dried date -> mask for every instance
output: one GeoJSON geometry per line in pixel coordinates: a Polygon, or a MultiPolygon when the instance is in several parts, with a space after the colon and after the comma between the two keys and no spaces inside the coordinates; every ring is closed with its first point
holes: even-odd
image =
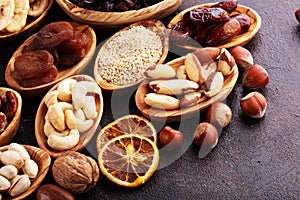
{"type": "Polygon", "coordinates": [[[14,68],[17,75],[18,76],[23,79],[32,78],[38,77],[42,75],[52,67],[54,60],[53,56],[47,51],[45,50],[37,50],[35,51],[31,51],[23,54],[15,58],[14,64],[14,68]]]}
{"type": "Polygon", "coordinates": [[[56,47],[61,43],[66,40],[70,39],[73,35],[73,28],[71,24],[67,22],[62,21],[60,22],[54,22],[47,25],[42,28],[37,34],[33,42],[35,48],[40,49],[51,49],[56,47]]]}
{"type": "Polygon", "coordinates": [[[249,16],[245,14],[237,14],[239,15],[232,16],[232,18],[237,19],[241,26],[241,30],[239,34],[240,34],[244,33],[248,31],[251,25],[251,20],[249,16]]]}
{"type": "Polygon", "coordinates": [[[71,38],[68,40],[63,41],[58,47],[59,51],[61,52],[68,53],[77,51],[84,47],[89,43],[90,39],[87,34],[78,31],[74,31],[72,38],[71,38]]]}
{"type": "Polygon", "coordinates": [[[221,8],[213,8],[207,7],[209,8],[197,8],[187,12],[183,15],[183,21],[188,24],[194,25],[198,26],[197,25],[204,23],[205,24],[211,23],[209,24],[216,23],[220,23],[226,21],[228,21],[230,17],[229,16],[227,12],[221,8]]]}
{"type": "Polygon", "coordinates": [[[170,39],[174,41],[179,43],[180,44],[184,45],[190,37],[192,37],[194,30],[185,23],[183,21],[179,21],[172,26],[170,34],[170,39]]]}
{"type": "Polygon", "coordinates": [[[228,12],[229,13],[233,12],[237,7],[238,5],[238,0],[225,0],[227,1],[223,1],[216,4],[211,7],[216,7],[221,8],[228,12]]]}
{"type": "Polygon", "coordinates": [[[234,37],[240,33],[241,29],[240,23],[235,19],[230,19],[230,20],[226,22],[219,25],[213,29],[206,40],[206,45],[209,46],[219,46],[227,43],[231,41],[233,38],[234,37]]]}

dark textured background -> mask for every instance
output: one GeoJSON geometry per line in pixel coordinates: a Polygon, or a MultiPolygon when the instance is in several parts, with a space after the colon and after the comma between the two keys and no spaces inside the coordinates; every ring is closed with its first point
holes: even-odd
{"type": "MultiPolygon", "coordinates": [[[[203,120],[198,118],[193,118],[193,124],[182,122],[179,127],[185,134],[185,145],[175,157],[173,162],[164,166],[166,152],[161,151],[162,161],[160,167],[149,181],[140,187],[133,189],[128,189],[116,186],[101,175],[95,188],[84,194],[76,196],[76,199],[300,199],[300,153],[300,87],[298,82],[300,74],[300,24],[295,20],[294,11],[300,7],[300,0],[285,1],[279,0],[252,1],[240,0],[240,4],[251,7],[262,16],[262,26],[255,38],[245,46],[253,55],[255,62],[265,67],[270,76],[270,84],[261,91],[267,98],[268,106],[265,117],[259,120],[254,120],[244,117],[239,106],[239,99],[247,93],[241,86],[241,76],[227,100],[228,105],[232,108],[233,116],[231,123],[223,130],[216,148],[202,160],[197,157],[198,149],[190,142],[197,120],[203,120]]],[[[105,107],[103,117],[98,130],[114,118],[130,113],[138,113],[133,100],[134,90],[125,92],[109,94],[104,92],[105,107]]],[[[37,145],[34,133],[34,122],[36,110],[41,99],[30,100],[24,100],[20,128],[13,141],[26,144],[37,145]]],[[[14,43],[0,46],[0,86],[5,86],[4,73],[8,61],[13,53],[25,38],[21,38],[14,43]]],[[[65,20],[70,20],[55,3],[54,3],[44,24],[54,21],[65,20]]],[[[211,2],[207,0],[184,0],[178,11],[198,4],[211,2]]],[[[94,138],[82,152],[97,159],[95,151],[95,141],[94,138]]],[[[96,31],[99,44],[114,32],[96,31]]],[[[54,182],[50,170],[44,182],[45,183],[54,182]]],[[[166,25],[173,15],[162,20],[166,25]]],[[[158,130],[163,124],[155,124],[158,130]]],[[[35,193],[28,198],[35,199],[35,193]]],[[[90,74],[91,70],[84,72],[90,74]]]]}

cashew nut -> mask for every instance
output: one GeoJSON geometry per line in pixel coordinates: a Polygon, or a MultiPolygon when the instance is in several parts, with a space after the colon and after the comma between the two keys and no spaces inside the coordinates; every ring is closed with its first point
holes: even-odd
{"type": "Polygon", "coordinates": [[[47,137],[48,137],[53,134],[61,136],[65,136],[69,134],[69,130],[58,131],[54,128],[50,122],[51,121],[46,120],[44,126],[44,132],[47,137]]]}
{"type": "Polygon", "coordinates": [[[73,88],[72,93],[72,103],[74,107],[75,110],[82,108],[85,103],[85,97],[87,93],[87,89],[84,85],[76,83],[73,88]]]}
{"type": "Polygon", "coordinates": [[[82,121],[85,121],[86,120],[84,112],[82,109],[77,109],[79,110],[74,110],[74,114],[76,118],[82,121]]]}
{"type": "Polygon", "coordinates": [[[53,134],[49,136],[47,142],[50,147],[57,150],[67,150],[72,148],[78,144],[80,137],[79,131],[75,129],[71,129],[69,135],[65,136],[60,136],[53,134]]]}
{"type": "Polygon", "coordinates": [[[101,95],[101,90],[99,86],[98,87],[97,83],[88,81],[81,81],[77,83],[85,87],[86,87],[88,93],[94,93],[100,95],[101,95]]]}
{"type": "Polygon", "coordinates": [[[94,122],[92,119],[87,120],[83,121],[82,121],[78,119],[76,119],[76,125],[77,129],[80,133],[84,133],[85,132],[91,128],[94,122]]]}
{"type": "Polygon", "coordinates": [[[72,94],[71,90],[74,85],[76,84],[76,80],[74,79],[66,79],[62,81],[58,86],[57,90],[59,93],[58,98],[62,101],[66,102],[70,102],[72,99],[72,94]]]}
{"type": "Polygon", "coordinates": [[[76,120],[76,118],[72,110],[66,110],[65,113],[66,124],[69,129],[77,129],[76,120]]]}
{"type": "Polygon", "coordinates": [[[87,119],[92,119],[96,118],[98,113],[97,114],[96,108],[95,97],[93,96],[86,96],[85,98],[85,102],[86,102],[83,106],[83,108],[82,108],[84,112],[87,119]]]}
{"type": "Polygon", "coordinates": [[[57,90],[53,90],[55,91],[52,91],[46,94],[45,97],[45,103],[48,108],[49,108],[49,106],[54,104],[58,102],[58,98],[59,92],[57,90]]]}
{"type": "Polygon", "coordinates": [[[50,122],[58,131],[62,131],[66,129],[65,120],[64,112],[62,108],[62,107],[57,104],[53,104],[55,105],[51,105],[48,109],[47,116],[50,122]]]}

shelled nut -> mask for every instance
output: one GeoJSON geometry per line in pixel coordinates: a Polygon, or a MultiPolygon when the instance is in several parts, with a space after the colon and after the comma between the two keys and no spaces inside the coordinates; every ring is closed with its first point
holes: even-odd
{"type": "Polygon", "coordinates": [[[245,115],[254,118],[261,118],[264,116],[267,106],[267,102],[265,97],[260,93],[256,91],[255,91],[248,94],[240,100],[240,105],[242,110],[245,115]]]}
{"type": "Polygon", "coordinates": [[[227,75],[229,75],[233,70],[233,68],[236,64],[234,57],[230,54],[228,50],[224,48],[222,48],[221,51],[218,63],[218,68],[221,73],[226,76],[227,75]]]}

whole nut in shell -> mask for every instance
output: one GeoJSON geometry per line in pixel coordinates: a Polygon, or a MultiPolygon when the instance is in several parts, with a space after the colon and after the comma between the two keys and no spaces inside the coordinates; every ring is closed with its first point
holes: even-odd
{"type": "Polygon", "coordinates": [[[299,23],[300,23],[300,8],[295,11],[295,16],[299,23]]]}
{"type": "Polygon", "coordinates": [[[260,93],[256,91],[255,91],[248,94],[240,100],[240,105],[242,110],[245,115],[254,118],[261,118],[264,116],[267,106],[267,102],[264,96],[260,93]]]}
{"type": "Polygon", "coordinates": [[[59,185],[68,190],[76,194],[84,193],[88,191],[95,186],[99,178],[99,169],[97,163],[92,158],[80,153],[73,151],[69,151],[62,156],[57,158],[54,162],[52,168],[52,173],[55,180],[59,185]]]}
{"type": "Polygon", "coordinates": [[[217,145],[218,141],[218,132],[215,126],[210,123],[206,122],[202,122],[200,123],[199,123],[195,131],[194,136],[194,143],[199,147],[205,150],[210,150],[214,148],[217,145]]]}
{"type": "Polygon", "coordinates": [[[262,66],[256,64],[251,66],[246,69],[243,75],[242,84],[243,87],[252,90],[256,90],[264,88],[268,83],[269,81],[269,76],[267,72],[262,66]]]}
{"type": "Polygon", "coordinates": [[[9,191],[10,196],[14,197],[19,195],[25,192],[30,187],[31,183],[30,179],[29,179],[28,175],[24,174],[22,175],[17,175],[11,182],[11,188],[10,186],[8,193],[9,191]]]}
{"type": "Polygon", "coordinates": [[[211,123],[217,126],[224,127],[225,127],[230,123],[232,116],[232,112],[229,106],[226,104],[222,102],[216,102],[218,103],[214,103],[207,111],[206,116],[206,121],[211,123]]]}
{"type": "Polygon", "coordinates": [[[250,66],[254,64],[253,57],[250,51],[247,49],[241,46],[234,46],[236,47],[232,47],[229,51],[230,53],[234,58],[238,67],[243,70],[247,69],[250,66]]]}
{"type": "Polygon", "coordinates": [[[37,194],[37,200],[52,200],[50,199],[57,200],[74,200],[74,198],[72,194],[66,190],[59,186],[52,184],[45,184],[38,189],[37,194]]]}

